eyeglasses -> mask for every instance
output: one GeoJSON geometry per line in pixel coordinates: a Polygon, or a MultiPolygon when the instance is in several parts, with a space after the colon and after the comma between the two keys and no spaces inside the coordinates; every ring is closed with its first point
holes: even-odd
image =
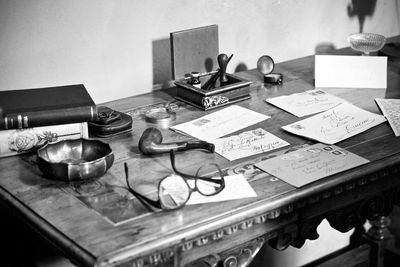
{"type": "Polygon", "coordinates": [[[213,163],[209,164],[209,166],[203,166],[198,169],[195,175],[191,175],[183,173],[177,170],[175,164],[175,154],[172,149],[170,152],[170,158],[172,167],[175,173],[167,176],[160,181],[158,185],[158,200],[156,201],[149,198],[139,193],[132,188],[129,182],[129,176],[127,162],[124,163],[126,183],[129,190],[142,204],[146,206],[150,205],[157,208],[165,210],[174,210],[183,207],[188,201],[191,195],[195,191],[205,196],[212,196],[221,192],[225,187],[225,182],[223,172],[217,164],[213,163]],[[187,181],[192,179],[194,180],[194,187],[192,188],[187,181]],[[202,175],[203,170],[207,170],[208,175],[202,175]]]}

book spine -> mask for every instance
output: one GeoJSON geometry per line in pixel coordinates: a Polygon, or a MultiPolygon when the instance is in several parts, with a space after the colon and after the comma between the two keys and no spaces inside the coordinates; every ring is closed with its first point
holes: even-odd
{"type": "Polygon", "coordinates": [[[65,124],[82,122],[93,121],[97,116],[97,111],[96,106],[81,106],[83,107],[66,108],[62,109],[39,111],[23,112],[19,113],[7,114],[3,114],[3,118],[1,118],[0,125],[0,130],[16,129],[20,129],[53,125],[65,124]]]}
{"type": "Polygon", "coordinates": [[[88,125],[85,121],[80,123],[67,124],[21,129],[4,130],[0,132],[0,158],[3,157],[18,155],[34,151],[50,142],[54,142],[62,140],[70,139],[89,138],[88,125]]]}

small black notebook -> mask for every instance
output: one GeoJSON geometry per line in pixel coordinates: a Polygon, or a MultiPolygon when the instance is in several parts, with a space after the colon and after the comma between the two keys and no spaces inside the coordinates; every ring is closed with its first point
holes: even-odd
{"type": "Polygon", "coordinates": [[[0,91],[0,106],[3,110],[0,120],[0,130],[26,128],[51,125],[71,123],[93,121],[97,116],[96,106],[93,100],[87,91],[83,84],[77,84],[64,86],[28,89],[0,91]]]}

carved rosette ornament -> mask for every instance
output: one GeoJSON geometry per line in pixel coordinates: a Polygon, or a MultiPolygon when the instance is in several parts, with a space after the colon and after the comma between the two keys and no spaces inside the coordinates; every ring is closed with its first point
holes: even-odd
{"type": "Polygon", "coordinates": [[[244,267],[249,265],[263,245],[266,241],[266,237],[262,236],[254,239],[243,244],[238,247],[229,250],[220,254],[213,254],[209,256],[203,258],[189,265],[191,267],[204,266],[217,267],[215,266],[232,267],[244,267]]]}
{"type": "Polygon", "coordinates": [[[331,227],[343,233],[350,231],[352,229],[366,220],[364,219],[359,215],[360,203],[357,203],[350,206],[336,211],[330,212],[327,214],[326,218],[329,223],[331,227]]]}

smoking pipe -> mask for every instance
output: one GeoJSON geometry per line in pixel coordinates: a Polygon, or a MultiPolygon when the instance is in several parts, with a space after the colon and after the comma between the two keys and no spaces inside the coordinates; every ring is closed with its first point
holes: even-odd
{"type": "Polygon", "coordinates": [[[138,144],[139,149],[143,154],[148,155],[167,153],[171,150],[178,151],[185,151],[191,149],[204,149],[210,152],[214,152],[215,148],[214,144],[203,141],[186,141],[170,143],[162,143],[163,138],[161,132],[156,128],[150,127],[143,132],[138,144]]]}

